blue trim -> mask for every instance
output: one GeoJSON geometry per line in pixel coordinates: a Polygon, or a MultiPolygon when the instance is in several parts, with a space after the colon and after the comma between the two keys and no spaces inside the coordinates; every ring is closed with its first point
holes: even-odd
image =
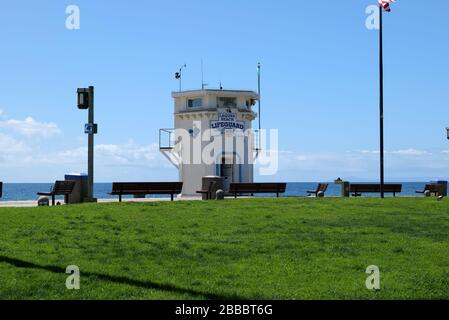
{"type": "Polygon", "coordinates": [[[216,175],[217,177],[221,177],[221,164],[216,164],[216,175]]]}

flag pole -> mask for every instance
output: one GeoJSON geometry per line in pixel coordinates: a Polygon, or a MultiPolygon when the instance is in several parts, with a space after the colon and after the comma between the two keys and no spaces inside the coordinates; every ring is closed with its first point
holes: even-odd
{"type": "Polygon", "coordinates": [[[258,124],[259,128],[258,135],[258,144],[257,149],[260,149],[261,131],[261,64],[259,61],[258,65],[257,70],[258,68],[258,124]]]}
{"type": "Polygon", "coordinates": [[[382,199],[385,197],[384,188],[385,183],[384,174],[384,104],[383,75],[383,23],[382,19],[383,13],[383,7],[379,5],[379,13],[380,11],[379,20],[380,25],[379,36],[379,49],[380,53],[379,57],[380,85],[380,145],[380,196],[382,199]]]}

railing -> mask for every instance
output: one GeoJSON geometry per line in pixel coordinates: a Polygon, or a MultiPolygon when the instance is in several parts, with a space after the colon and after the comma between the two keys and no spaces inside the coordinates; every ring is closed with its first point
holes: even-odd
{"type": "Polygon", "coordinates": [[[261,140],[261,134],[259,129],[253,129],[254,141],[254,151],[258,152],[261,151],[261,143],[260,138],[261,140]]]}
{"type": "Polygon", "coordinates": [[[174,135],[174,133],[175,129],[160,129],[159,134],[159,149],[162,150],[173,150],[175,146],[174,135]]]}

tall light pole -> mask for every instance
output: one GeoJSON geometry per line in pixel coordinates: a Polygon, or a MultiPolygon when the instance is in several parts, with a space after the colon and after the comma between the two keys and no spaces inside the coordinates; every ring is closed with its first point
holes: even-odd
{"type": "Polygon", "coordinates": [[[391,3],[396,2],[396,0],[378,0],[379,4],[379,68],[380,90],[380,107],[379,105],[380,113],[380,195],[382,199],[386,196],[384,190],[385,190],[384,161],[384,100],[383,67],[383,11],[391,12],[391,3]]]}
{"type": "Polygon", "coordinates": [[[85,126],[85,133],[88,134],[88,175],[87,198],[83,201],[92,202],[96,202],[96,199],[94,197],[94,137],[98,131],[98,127],[94,120],[94,88],[95,87],[91,86],[87,88],[80,88],[77,90],[78,100],[78,109],[88,109],[88,122],[85,126]]]}
{"type": "Polygon", "coordinates": [[[379,107],[380,111],[380,195],[382,199],[385,197],[384,188],[385,182],[384,159],[384,101],[383,78],[383,23],[382,19],[383,15],[383,7],[379,5],[379,28],[380,26],[379,35],[379,67],[380,89],[380,103],[379,107]]]}
{"type": "Polygon", "coordinates": [[[261,135],[261,63],[259,62],[257,67],[258,73],[258,128],[258,148],[257,146],[258,151],[260,151],[261,135]]]}

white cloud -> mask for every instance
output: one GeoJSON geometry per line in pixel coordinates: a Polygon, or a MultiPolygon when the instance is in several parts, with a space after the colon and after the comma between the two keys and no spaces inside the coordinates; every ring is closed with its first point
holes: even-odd
{"type": "MultiPolygon", "coordinates": [[[[385,150],[385,154],[397,155],[408,156],[417,156],[430,155],[431,153],[427,151],[423,150],[419,150],[411,148],[410,149],[396,150],[391,151],[385,150]]],[[[366,154],[379,155],[381,151],[377,150],[362,150],[361,152],[362,154],[366,154]]]]}
{"type": "Polygon", "coordinates": [[[21,142],[6,134],[0,133],[0,164],[9,163],[15,163],[17,160],[22,159],[27,156],[31,153],[31,148],[22,142],[21,142]]]}
{"type": "MultiPolygon", "coordinates": [[[[279,151],[279,171],[275,176],[262,179],[275,179],[281,181],[330,181],[338,177],[355,181],[373,180],[377,179],[379,168],[378,150],[366,151],[309,152],[279,151]]],[[[87,147],[81,147],[51,151],[46,148],[41,149],[39,143],[28,144],[26,138],[22,141],[17,137],[0,132],[0,167],[3,177],[7,177],[11,181],[50,181],[54,178],[59,178],[69,172],[85,172],[87,161],[87,147]]],[[[105,181],[135,179],[176,179],[177,171],[160,153],[157,144],[139,144],[131,141],[123,144],[97,144],[95,150],[96,180],[105,181]]],[[[429,151],[410,148],[391,151],[386,151],[386,175],[388,181],[407,181],[417,179],[424,181],[431,180],[436,177],[443,178],[449,173],[449,150],[437,150],[429,151]]]]}
{"type": "Polygon", "coordinates": [[[149,163],[153,162],[160,156],[159,152],[158,145],[154,144],[145,146],[141,146],[132,142],[123,145],[105,144],[96,146],[96,151],[99,156],[104,158],[113,163],[120,164],[145,163],[149,163]]]}
{"type": "MultiPolygon", "coordinates": [[[[168,166],[167,161],[160,155],[158,145],[156,144],[142,145],[132,142],[124,144],[100,144],[95,146],[95,160],[97,165],[108,166],[112,166],[137,167],[141,166],[150,167],[158,167],[162,168],[168,166]]],[[[49,154],[43,154],[37,157],[38,161],[48,164],[85,164],[87,157],[87,147],[78,147],[80,148],[69,149],[49,154]]]]}
{"type": "MultiPolygon", "coordinates": [[[[81,147],[56,151],[41,150],[37,143],[31,148],[7,135],[0,135],[0,168],[3,180],[13,182],[47,182],[63,178],[65,174],[73,172],[87,172],[87,147],[81,147]],[[4,155],[3,150],[8,150],[8,156],[4,155]],[[13,150],[10,146],[15,146],[13,150]]],[[[100,144],[95,146],[95,180],[104,182],[126,180],[139,181],[143,180],[152,181],[168,179],[172,180],[177,178],[177,170],[161,155],[157,144],[142,145],[132,142],[122,144],[100,144]]]]}
{"type": "MultiPolygon", "coordinates": [[[[332,181],[338,177],[354,181],[377,181],[379,172],[379,150],[365,150],[363,151],[310,152],[304,152],[282,151],[279,154],[279,171],[277,175],[267,179],[287,181],[332,181]]],[[[385,161],[386,177],[388,181],[425,181],[435,179],[435,177],[445,179],[449,177],[449,150],[420,150],[412,148],[386,151],[385,156],[385,161]]],[[[266,180],[263,176],[259,178],[266,180]]]]}
{"type": "Polygon", "coordinates": [[[392,154],[402,155],[407,156],[417,156],[430,155],[430,153],[429,152],[424,150],[410,149],[406,149],[404,150],[400,150],[389,152],[392,154]]]}
{"type": "Polygon", "coordinates": [[[47,138],[54,135],[62,133],[57,125],[53,123],[49,123],[39,122],[35,120],[31,117],[28,117],[24,120],[16,120],[12,119],[3,121],[0,121],[0,128],[9,129],[22,135],[29,137],[40,137],[47,138]]]}

